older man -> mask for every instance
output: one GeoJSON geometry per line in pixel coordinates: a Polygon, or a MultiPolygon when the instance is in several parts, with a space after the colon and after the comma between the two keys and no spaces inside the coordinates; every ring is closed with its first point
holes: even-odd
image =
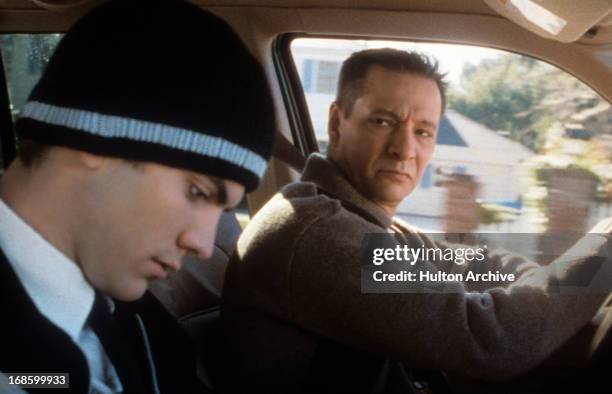
{"type": "Polygon", "coordinates": [[[148,294],[139,303],[128,303],[144,296],[149,282],[179,268],[186,253],[206,258],[212,253],[215,230],[222,211],[236,206],[247,192],[256,188],[270,155],[275,127],[272,102],[263,69],[229,26],[219,18],[186,2],[174,0],[112,0],[83,17],[63,38],[23,110],[17,124],[20,138],[19,156],[0,179],[0,297],[3,301],[0,370],[16,383],[28,383],[28,374],[69,374],[51,381],[75,393],[171,393],[204,392],[197,379],[193,347],[174,319],[148,294]]]}
{"type": "MultiPolygon", "coordinates": [[[[482,378],[507,378],[535,366],[593,317],[612,285],[609,279],[602,294],[568,295],[550,293],[551,283],[562,284],[590,268],[585,261],[559,261],[554,271],[520,259],[489,256],[489,264],[518,277],[511,287],[499,287],[480,292],[469,292],[462,283],[447,284],[454,289],[448,294],[362,294],[360,262],[364,237],[372,233],[391,233],[396,246],[417,242],[436,247],[437,243],[393,217],[399,203],[415,189],[434,151],[437,131],[445,103],[445,86],[435,64],[422,55],[389,49],[372,49],[353,54],[342,66],[337,99],[331,106],[329,120],[329,150],[326,158],[315,153],[308,160],[301,180],[284,188],[254,217],[238,243],[238,256],[231,262],[226,278],[223,309],[228,349],[237,377],[228,380],[235,390],[263,389],[269,392],[401,392],[419,391],[403,365],[444,370],[482,378]]],[[[588,246],[589,253],[608,254],[607,236],[600,236],[588,246]]],[[[609,263],[599,273],[612,279],[612,268],[609,263]]]]}

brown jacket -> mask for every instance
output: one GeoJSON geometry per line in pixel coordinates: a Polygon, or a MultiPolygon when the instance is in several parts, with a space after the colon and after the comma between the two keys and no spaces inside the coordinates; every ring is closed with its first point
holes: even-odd
{"type": "MultiPolygon", "coordinates": [[[[550,266],[540,268],[522,259],[491,258],[503,272],[515,271],[521,278],[510,286],[485,289],[481,292],[471,292],[458,283],[450,294],[362,294],[359,258],[362,239],[366,233],[397,232],[398,243],[409,242],[418,236],[421,241],[432,243],[426,236],[387,216],[382,209],[358,193],[331,162],[316,154],[309,158],[301,181],[286,186],[257,213],[244,231],[238,243],[237,254],[230,263],[224,287],[222,314],[226,337],[227,353],[237,374],[233,380],[249,388],[264,388],[271,392],[291,392],[307,384],[314,371],[322,372],[315,364],[336,351],[321,352],[322,345],[330,341],[339,345],[347,363],[378,356],[401,361],[412,367],[438,369],[484,379],[501,379],[514,376],[536,366],[591,319],[612,288],[612,264],[604,264],[598,273],[597,284],[604,291],[563,294],[550,288],[567,283],[590,268],[586,262],[561,258],[550,266]]],[[[606,236],[593,236],[588,245],[580,245],[590,253],[609,256],[610,252],[606,236]]],[[[326,369],[334,367],[323,360],[326,369]]],[[[355,370],[355,379],[362,372],[355,370]]],[[[368,365],[366,361],[354,365],[368,365]]]]}

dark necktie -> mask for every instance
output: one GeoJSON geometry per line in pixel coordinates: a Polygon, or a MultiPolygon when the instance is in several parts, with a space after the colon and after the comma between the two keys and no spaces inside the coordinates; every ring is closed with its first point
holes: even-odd
{"type": "Polygon", "coordinates": [[[137,331],[137,327],[133,323],[134,317],[122,317],[119,323],[111,313],[109,305],[102,294],[96,292],[94,304],[88,320],[94,332],[95,332],[117,372],[125,393],[145,393],[151,391],[149,385],[145,383],[146,369],[143,368],[143,357],[141,339],[137,331]]]}

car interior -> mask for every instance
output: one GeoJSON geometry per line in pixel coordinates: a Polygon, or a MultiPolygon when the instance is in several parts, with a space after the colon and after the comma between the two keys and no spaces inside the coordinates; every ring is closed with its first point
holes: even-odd
{"type": "MultiPolygon", "coordinates": [[[[459,46],[483,53],[492,50],[536,60],[580,82],[588,96],[577,106],[565,108],[566,112],[601,109],[596,115],[588,114],[598,126],[563,114],[564,133],[580,144],[582,157],[595,157],[591,142],[602,140],[603,158],[595,164],[598,182],[594,193],[600,198],[598,205],[589,203],[588,224],[603,216],[612,216],[612,140],[610,105],[612,98],[612,3],[607,0],[568,1],[550,0],[193,0],[192,2],[220,16],[232,26],[263,65],[275,100],[278,129],[273,155],[264,179],[258,189],[248,195],[237,211],[223,214],[218,230],[214,255],[206,262],[191,258],[184,262],[183,269],[166,280],[154,283],[151,290],[196,339],[200,356],[199,376],[210,388],[214,387],[219,364],[216,338],[225,269],[245,224],[281,187],[297,179],[308,155],[325,149],[325,115],[335,87],[339,62],[359,48],[396,45],[428,51],[430,44],[459,46]]],[[[61,35],[82,15],[101,1],[97,0],[0,0],[0,139],[2,168],[6,168],[15,157],[16,139],[13,129],[14,119],[61,35]]],[[[606,357],[611,348],[612,313],[608,313],[605,304],[597,321],[587,326],[533,374],[483,391],[516,392],[527,387],[534,392],[553,391],[564,382],[559,376],[580,380],[585,372],[609,364],[606,357]]],[[[481,208],[496,218],[515,215],[527,209],[525,193],[481,185],[481,190],[493,190],[479,200],[481,208]]],[[[443,149],[439,156],[440,165],[431,171],[431,190],[448,197],[452,181],[459,181],[475,167],[465,164],[449,164],[443,149]]],[[[514,166],[543,151],[531,143],[527,134],[519,134],[512,146],[500,141],[495,165],[514,166]]],[[[460,138],[470,144],[470,131],[477,128],[453,105],[447,120],[460,138]]],[[[498,219],[496,226],[480,227],[477,231],[536,232],[541,230],[510,225],[510,219],[498,219]]],[[[428,219],[433,213],[428,218],[414,217],[415,224],[427,228],[449,229],[449,221],[428,219]]],[[[475,391],[475,383],[448,379],[454,392],[475,391]]],[[[513,130],[500,130],[494,138],[505,140],[516,135],[513,130]]],[[[421,211],[432,210],[433,199],[423,194],[421,211]]],[[[473,143],[473,155],[485,154],[484,143],[473,143]]],[[[577,207],[565,212],[564,216],[585,216],[577,207]]],[[[406,206],[406,220],[411,221],[414,209],[406,206]]],[[[567,102],[562,100],[555,107],[560,114],[567,102]]],[[[523,112],[513,114],[518,120],[529,116],[523,112]]],[[[489,133],[493,127],[481,119],[489,133]]],[[[519,84],[518,79],[510,79],[509,84],[519,84]]],[[[474,92],[466,88],[464,96],[474,92]]]]}

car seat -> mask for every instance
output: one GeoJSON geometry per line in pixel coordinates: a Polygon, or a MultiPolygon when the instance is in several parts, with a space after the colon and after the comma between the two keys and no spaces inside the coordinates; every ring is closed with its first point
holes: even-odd
{"type": "Polygon", "coordinates": [[[198,356],[198,376],[207,387],[212,390],[214,383],[215,369],[219,364],[217,360],[219,352],[217,348],[220,319],[220,303],[225,272],[228,262],[236,247],[237,241],[241,233],[241,229],[234,212],[224,212],[220,219],[215,241],[213,254],[210,259],[204,260],[189,256],[184,259],[182,269],[170,275],[167,279],[154,282],[150,287],[151,291],[170,313],[176,317],[195,342],[198,356]]]}

